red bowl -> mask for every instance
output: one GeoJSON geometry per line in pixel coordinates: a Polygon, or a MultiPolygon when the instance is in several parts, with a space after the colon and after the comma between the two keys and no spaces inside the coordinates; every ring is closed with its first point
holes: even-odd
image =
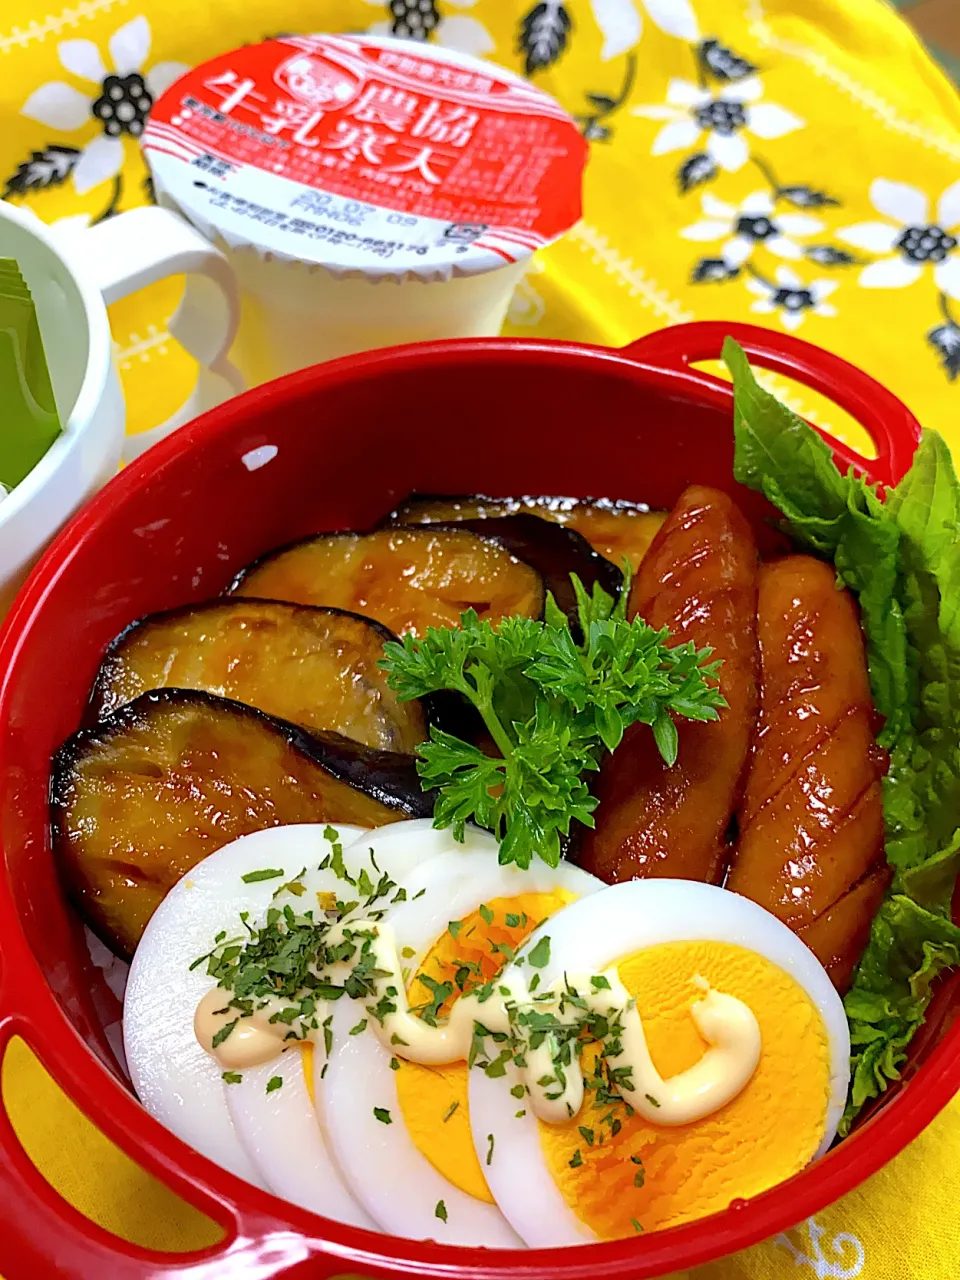
{"type": "Polygon", "coordinates": [[[105,1039],[81,931],[62,900],[51,855],[46,803],[51,753],[78,725],[104,645],[140,615],[216,595],[253,556],[319,528],[364,527],[410,491],[603,496],[670,505],[689,481],[707,482],[734,493],[764,537],[769,508],[733,483],[730,387],[687,366],[717,356],[725,333],[735,333],[756,361],[824,391],[862,423],[876,443],[877,457],[868,461],[835,444],[836,455],[889,485],[906,470],[920,434],[917,423],[895,397],[841,360],[795,340],[745,326],[706,324],[668,330],[618,352],[557,342],[477,340],[414,346],[353,357],[291,376],[232,401],[176,433],[118,476],[61,534],[27,582],[0,638],[0,827],[4,872],[0,885],[0,1049],[21,1035],[65,1091],[116,1144],[226,1229],[223,1244],[190,1256],[155,1253],[113,1238],[69,1207],[36,1171],[0,1111],[0,1195],[5,1226],[0,1261],[7,1276],[143,1277],[330,1277],[356,1271],[375,1277],[458,1277],[462,1280],[642,1280],[716,1259],[787,1228],[853,1189],[916,1136],[960,1087],[960,1029],[950,1024],[959,999],[954,984],[944,988],[902,1086],[845,1143],[789,1183],[701,1222],[627,1242],[527,1253],[456,1249],[366,1233],[311,1215],[242,1183],[193,1152],[147,1115],[128,1088],[105,1039]],[[243,456],[270,445],[277,456],[252,471],[243,456]]]}

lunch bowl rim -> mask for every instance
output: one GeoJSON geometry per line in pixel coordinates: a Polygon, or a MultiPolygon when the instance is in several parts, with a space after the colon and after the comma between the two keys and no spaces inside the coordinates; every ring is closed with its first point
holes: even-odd
{"type": "MultiPolygon", "coordinates": [[[[63,1228],[78,1269],[64,1273],[92,1279],[103,1259],[115,1257],[117,1277],[211,1275],[203,1268],[231,1257],[242,1277],[244,1259],[257,1276],[303,1274],[331,1276],[367,1268],[375,1275],[472,1280],[630,1280],[667,1275],[727,1256],[797,1224],[837,1200],[880,1169],[922,1131],[960,1088],[960,1020],[952,1024],[899,1094],[833,1151],[788,1181],[715,1215],[640,1238],[561,1249],[504,1252],[448,1246],[371,1233],[327,1220],[248,1185],[189,1148],[151,1117],[83,1040],[46,979],[23,931],[5,854],[0,901],[0,1053],[15,1035],[23,1038],[64,1091],[103,1132],[144,1168],[217,1222],[226,1232],[222,1243],[190,1255],[161,1253],[124,1242],[72,1210],[14,1151],[19,1144],[0,1104],[0,1185],[15,1195],[13,1213],[23,1216],[23,1235],[10,1241],[25,1259],[42,1229],[63,1228]],[[276,1270],[262,1270],[265,1243],[282,1239],[276,1270]]],[[[749,350],[785,352],[779,368],[806,360],[808,372],[824,367],[819,389],[838,390],[838,363],[880,415],[889,417],[890,394],[857,370],[801,342],[746,325],[680,326],[618,350],[548,339],[457,339],[374,351],[296,373],[223,404],[162,441],[114,478],[60,532],[23,587],[0,633],[0,768],[4,757],[9,704],[21,653],[39,616],[55,603],[58,577],[87,537],[133,502],[144,484],[161,482],[165,467],[176,467],[200,440],[249,433],[262,407],[302,401],[306,395],[399,367],[425,371],[451,365],[533,361],[547,371],[588,360],[597,372],[624,373],[642,387],[703,406],[732,410],[731,387],[691,366],[700,348],[716,344],[719,330],[735,334],[749,350]]],[[[920,435],[909,412],[897,402],[905,425],[883,481],[897,480],[920,435]]]]}

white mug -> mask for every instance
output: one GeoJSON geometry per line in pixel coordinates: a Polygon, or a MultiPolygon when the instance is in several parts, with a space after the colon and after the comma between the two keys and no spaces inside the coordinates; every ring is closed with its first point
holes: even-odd
{"type": "Polygon", "coordinates": [[[197,384],[188,400],[171,419],[127,441],[126,457],[143,451],[152,441],[244,388],[242,379],[227,357],[238,327],[239,305],[234,277],[222,254],[176,214],[155,207],[141,208],[119,215],[62,244],[34,214],[0,201],[0,257],[15,258],[34,298],[63,431],[31,472],[0,503],[0,617],[6,610],[26,573],[63,523],[116,472],[124,451],[126,418],[106,309],[108,304],[166,276],[187,275],[183,300],[169,330],[200,365],[197,384]]]}

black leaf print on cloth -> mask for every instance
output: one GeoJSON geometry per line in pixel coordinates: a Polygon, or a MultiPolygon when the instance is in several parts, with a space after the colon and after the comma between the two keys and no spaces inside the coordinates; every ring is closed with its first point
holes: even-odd
{"type": "Polygon", "coordinates": [[[702,73],[723,81],[735,81],[744,79],[758,71],[757,66],[745,58],[736,54],[717,40],[712,38],[703,41],[697,48],[697,58],[702,73]]]}
{"type": "Polygon", "coordinates": [[[841,206],[841,201],[825,192],[803,184],[785,184],[779,181],[770,163],[759,156],[751,155],[750,160],[760,171],[770,187],[774,200],[783,200],[795,208],[807,210],[841,206]]]}
{"type": "Polygon", "coordinates": [[[697,153],[687,158],[683,163],[677,173],[678,184],[681,194],[685,194],[697,187],[714,180],[718,174],[718,169],[715,163],[707,153],[697,153]]]}
{"type": "Polygon", "coordinates": [[[719,283],[735,279],[740,275],[740,266],[728,263],[724,258],[702,258],[696,264],[691,275],[691,283],[719,283]]]}
{"type": "Polygon", "coordinates": [[[940,308],[943,315],[944,322],[926,333],[927,341],[940,358],[942,369],[951,382],[955,381],[960,373],[960,327],[953,316],[946,295],[940,294],[940,308]]]}
{"type": "Polygon", "coordinates": [[[805,258],[822,266],[840,266],[863,265],[865,260],[832,245],[812,245],[805,248],[805,258]]]}
{"type": "Polygon", "coordinates": [[[613,131],[608,122],[609,118],[622,108],[629,96],[633,86],[636,68],[636,57],[631,52],[627,56],[623,79],[619,91],[615,97],[602,93],[587,92],[585,96],[592,110],[575,117],[580,127],[582,135],[589,141],[606,141],[612,136],[613,131]]]}
{"type": "Polygon", "coordinates": [[[824,208],[828,206],[839,207],[842,202],[822,191],[816,190],[804,185],[777,187],[778,196],[797,208],[808,209],[824,208]]]}
{"type": "Polygon", "coordinates": [[[435,0],[388,0],[387,6],[391,21],[391,32],[394,36],[422,40],[426,40],[439,23],[440,17],[435,0]]]}
{"type": "Polygon", "coordinates": [[[941,324],[927,334],[927,341],[941,359],[943,370],[952,384],[956,379],[956,375],[960,373],[960,326],[953,324],[941,324]]]}
{"type": "Polygon", "coordinates": [[[12,195],[24,195],[29,192],[62,185],[71,174],[80,156],[80,149],[58,144],[49,144],[41,150],[31,152],[31,157],[20,164],[15,174],[7,179],[3,198],[8,198],[12,195]]]}
{"type": "Polygon", "coordinates": [[[960,327],[952,323],[937,326],[927,334],[927,341],[940,356],[943,369],[950,381],[955,381],[960,371],[960,327]]]}
{"type": "Polygon", "coordinates": [[[525,72],[529,76],[554,64],[564,52],[572,26],[571,18],[564,5],[557,0],[543,0],[529,11],[521,22],[517,50],[525,56],[525,72]]]}

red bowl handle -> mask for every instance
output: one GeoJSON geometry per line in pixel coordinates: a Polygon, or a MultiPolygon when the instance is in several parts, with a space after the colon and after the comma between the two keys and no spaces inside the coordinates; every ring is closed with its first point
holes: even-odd
{"type": "MultiPolygon", "coordinates": [[[[3,1223],[0,1265],[7,1280],[26,1280],[55,1274],[69,1280],[207,1280],[228,1276],[236,1280],[320,1280],[343,1275],[352,1269],[348,1261],[331,1255],[305,1232],[285,1230],[266,1212],[240,1210],[228,1200],[209,1191],[198,1168],[203,1159],[187,1151],[182,1173],[159,1168],[153,1172],[221,1225],[226,1238],[207,1249],[187,1254],[163,1253],[125,1241],[91,1221],[62,1198],[37,1169],[19,1139],[4,1105],[0,1102],[0,1201],[3,1223]]],[[[13,959],[11,952],[22,951],[15,940],[10,950],[4,947],[3,968],[7,982],[0,984],[0,1062],[14,1037],[22,1037],[61,1088],[66,1072],[60,1058],[63,1045],[47,1040],[39,1030],[41,1023],[56,1023],[55,999],[37,970],[30,972],[22,954],[13,959]]],[[[103,1092],[105,1070],[91,1053],[83,1069],[82,1094],[93,1099],[103,1092]]],[[[125,1135],[109,1114],[99,1112],[92,1121],[123,1149],[125,1135]]],[[[60,1036],[64,1042],[76,1033],[64,1025],[60,1036]]]]}
{"type": "MultiPolygon", "coordinates": [[[[886,486],[896,484],[909,468],[921,434],[920,424],[906,406],[880,383],[842,358],[797,338],[757,326],[731,322],[699,322],[675,326],[648,335],[622,349],[633,359],[682,372],[695,362],[719,359],[725,337],[732,336],[744,349],[753,363],[798,381],[829,398],[849,414],[866,430],[877,450],[876,459],[866,459],[821,430],[839,460],[886,486]]],[[[722,380],[697,370],[698,376],[714,385],[726,385],[722,380]]]]}

